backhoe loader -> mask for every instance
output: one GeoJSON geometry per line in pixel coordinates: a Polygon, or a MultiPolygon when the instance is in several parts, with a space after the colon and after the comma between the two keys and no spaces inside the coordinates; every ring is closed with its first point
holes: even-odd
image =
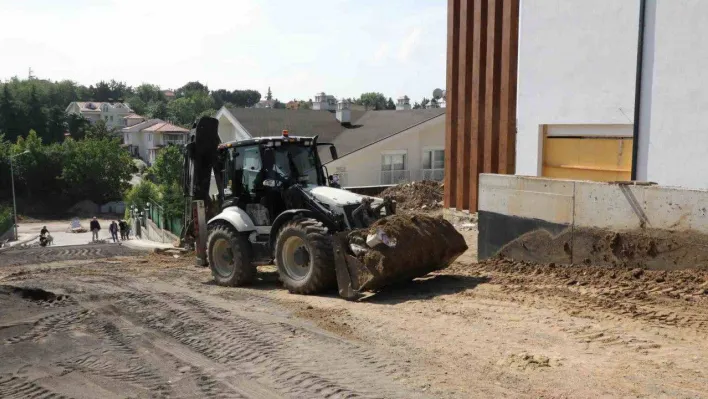
{"type": "MultiPolygon", "coordinates": [[[[343,189],[327,186],[332,182],[319,156],[319,150],[328,148],[333,159],[337,159],[336,148],[330,143],[318,143],[318,137],[293,137],[284,129],[282,136],[264,137],[221,143],[218,134],[218,120],[205,117],[195,123],[186,146],[183,179],[186,202],[184,238],[195,243],[198,265],[208,265],[217,284],[224,286],[240,286],[250,284],[256,278],[256,266],[275,263],[281,281],[290,292],[300,294],[317,294],[337,286],[341,296],[348,299],[359,298],[363,286],[384,286],[388,281],[370,281],[378,279],[396,280],[388,273],[376,273],[365,278],[361,274],[366,271],[353,255],[346,233],[356,229],[366,229],[379,219],[396,214],[396,203],[389,198],[378,198],[359,195],[343,189]],[[218,190],[216,198],[208,196],[212,174],[218,190]]],[[[444,267],[457,257],[442,260],[446,265],[435,264],[436,268],[444,267]]],[[[427,274],[430,270],[421,270],[418,274],[427,274]]]]}

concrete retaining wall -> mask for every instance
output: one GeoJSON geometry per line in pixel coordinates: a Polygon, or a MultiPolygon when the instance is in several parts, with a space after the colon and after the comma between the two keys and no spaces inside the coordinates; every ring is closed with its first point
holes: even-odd
{"type": "Polygon", "coordinates": [[[141,231],[143,238],[156,242],[167,243],[171,244],[180,239],[168,230],[163,230],[158,227],[153,221],[148,219],[145,227],[141,231]]]}
{"type": "Polygon", "coordinates": [[[608,262],[618,262],[620,255],[610,253],[624,250],[613,233],[629,233],[628,238],[633,240],[631,251],[643,251],[640,256],[655,257],[656,246],[667,240],[672,240],[666,252],[681,248],[681,256],[695,260],[697,256],[702,259],[704,248],[699,248],[708,234],[708,190],[690,190],[672,187],[627,185],[623,184],[538,178],[521,176],[484,174],[480,176],[479,243],[479,259],[485,259],[501,252],[505,255],[526,260],[568,263],[594,261],[593,254],[603,253],[608,262]]]}

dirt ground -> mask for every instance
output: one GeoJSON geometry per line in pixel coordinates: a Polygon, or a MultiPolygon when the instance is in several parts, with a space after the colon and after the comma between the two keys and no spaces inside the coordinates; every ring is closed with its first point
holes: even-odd
{"type": "Polygon", "coordinates": [[[449,268],[425,278],[391,288],[358,302],[348,302],[335,296],[296,296],[279,287],[273,266],[261,267],[259,281],[249,288],[226,288],[214,286],[208,269],[194,268],[192,257],[135,253],[54,254],[30,263],[26,252],[0,253],[0,341],[0,397],[34,398],[65,397],[157,397],[330,398],[343,397],[416,398],[522,397],[537,398],[655,397],[708,398],[708,272],[691,270],[657,271],[623,267],[535,265],[498,259],[476,264],[476,230],[467,228],[463,231],[470,249],[449,268]]]}

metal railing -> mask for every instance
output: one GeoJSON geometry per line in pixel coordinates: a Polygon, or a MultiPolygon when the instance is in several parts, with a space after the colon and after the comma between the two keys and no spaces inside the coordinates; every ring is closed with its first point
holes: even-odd
{"type": "Polygon", "coordinates": [[[404,183],[410,181],[410,170],[393,170],[389,171],[380,171],[380,185],[387,185],[404,183]]]}
{"type": "Polygon", "coordinates": [[[421,169],[421,180],[442,181],[444,180],[444,169],[421,169]]]}
{"type": "Polygon", "coordinates": [[[342,187],[357,187],[366,186],[393,185],[415,181],[429,180],[440,182],[444,180],[444,169],[423,169],[384,171],[374,169],[365,170],[359,169],[357,170],[350,170],[343,172],[335,172],[339,177],[339,182],[342,187]]]}

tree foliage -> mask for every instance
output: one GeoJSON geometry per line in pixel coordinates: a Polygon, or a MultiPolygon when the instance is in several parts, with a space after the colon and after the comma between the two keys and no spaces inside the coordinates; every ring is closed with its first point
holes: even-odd
{"type": "Polygon", "coordinates": [[[158,186],[148,180],[144,180],[134,186],[128,191],[123,199],[126,205],[126,210],[134,206],[142,210],[146,208],[147,203],[152,200],[156,200],[159,198],[160,194],[158,186]]]}
{"type": "Polygon", "coordinates": [[[134,167],[130,155],[120,147],[119,140],[114,138],[102,138],[100,139],[88,139],[80,141],[69,140],[66,144],[64,164],[61,177],[65,183],[67,192],[70,196],[77,198],[82,197],[89,199],[97,203],[103,203],[113,200],[119,199],[127,187],[127,182],[130,178],[134,167]]]}
{"type": "Polygon", "coordinates": [[[374,92],[367,92],[369,93],[364,93],[360,96],[359,101],[360,104],[371,110],[382,110],[386,109],[386,97],[382,93],[374,92]]]}
{"type": "MultiPolygon", "coordinates": [[[[13,164],[15,185],[20,210],[29,206],[48,211],[63,211],[77,201],[89,199],[101,204],[121,197],[134,166],[130,157],[121,147],[116,138],[95,139],[90,137],[80,141],[70,139],[60,143],[46,143],[33,129],[26,137],[20,136],[13,145],[0,134],[0,187],[10,187],[9,155],[14,154],[13,164]]],[[[11,199],[11,190],[0,190],[0,203],[11,199]]]]}
{"type": "Polygon", "coordinates": [[[150,169],[158,184],[162,185],[179,184],[181,180],[181,172],[184,159],[180,146],[168,146],[159,152],[153,164],[150,169]]]}

